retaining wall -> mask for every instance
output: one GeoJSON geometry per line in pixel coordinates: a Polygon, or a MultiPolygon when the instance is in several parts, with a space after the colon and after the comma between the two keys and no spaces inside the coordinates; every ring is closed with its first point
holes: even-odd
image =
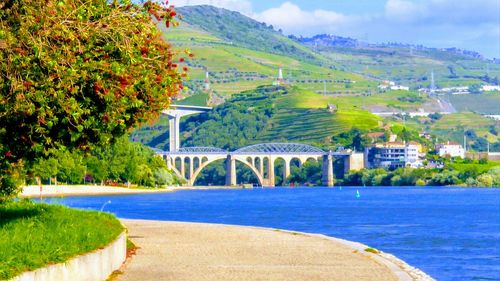
{"type": "Polygon", "coordinates": [[[104,248],[93,252],[75,257],[66,262],[47,266],[33,271],[23,273],[10,281],[98,281],[102,281],[107,279],[111,273],[120,268],[126,258],[126,235],[124,231],[116,240],[104,248]]]}

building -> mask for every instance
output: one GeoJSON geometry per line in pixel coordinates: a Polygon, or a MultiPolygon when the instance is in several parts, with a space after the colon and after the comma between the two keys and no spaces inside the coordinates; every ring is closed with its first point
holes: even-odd
{"type": "Polygon", "coordinates": [[[210,86],[209,73],[207,69],[205,72],[205,75],[204,88],[206,92],[210,91],[210,86]]]}
{"type": "Polygon", "coordinates": [[[371,147],[365,149],[365,166],[368,168],[382,168],[393,169],[407,167],[417,168],[422,166],[419,156],[422,145],[415,142],[406,143],[402,142],[386,142],[376,144],[371,147]]]}
{"type": "Polygon", "coordinates": [[[398,85],[394,86],[391,86],[390,89],[393,90],[397,90],[408,91],[411,89],[407,86],[398,85]]]}
{"type": "Polygon", "coordinates": [[[441,157],[459,157],[464,158],[465,156],[465,151],[462,145],[459,144],[454,142],[450,142],[448,141],[447,143],[437,144],[436,147],[436,153],[441,157]]]}
{"type": "Polygon", "coordinates": [[[486,91],[484,92],[491,91],[500,91],[500,86],[492,85],[483,85],[482,87],[482,91],[486,91]]]}
{"type": "Polygon", "coordinates": [[[410,89],[410,88],[406,86],[398,85],[394,82],[392,81],[384,80],[378,87],[379,89],[384,90],[390,89],[391,90],[400,90],[409,91],[410,89]]]}
{"type": "Polygon", "coordinates": [[[278,71],[278,76],[277,80],[273,82],[274,87],[275,86],[278,86],[286,83],[285,82],[283,75],[283,71],[281,67],[280,67],[278,71]]]}

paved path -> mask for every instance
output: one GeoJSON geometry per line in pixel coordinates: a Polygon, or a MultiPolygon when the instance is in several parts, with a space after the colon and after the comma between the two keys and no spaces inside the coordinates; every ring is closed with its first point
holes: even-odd
{"type": "Polygon", "coordinates": [[[396,276],[388,267],[372,256],[362,253],[347,246],[324,237],[313,236],[276,230],[217,225],[150,221],[122,220],[129,230],[129,236],[140,249],[123,267],[124,274],[116,278],[123,281],[150,280],[168,280],[183,281],[212,280],[216,281],[235,280],[298,280],[310,281],[331,280],[382,280],[386,281],[397,280],[396,276]]]}

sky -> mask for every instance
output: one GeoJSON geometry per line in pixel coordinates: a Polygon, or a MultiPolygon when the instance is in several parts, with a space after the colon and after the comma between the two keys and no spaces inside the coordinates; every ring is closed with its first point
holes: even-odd
{"type": "Polygon", "coordinates": [[[479,52],[489,58],[500,58],[500,0],[313,0],[309,1],[257,0],[171,0],[170,3],[178,6],[208,4],[239,12],[254,19],[271,24],[277,29],[282,29],[285,34],[308,36],[325,33],[354,38],[372,43],[393,42],[409,43],[441,48],[456,47],[479,52]]]}

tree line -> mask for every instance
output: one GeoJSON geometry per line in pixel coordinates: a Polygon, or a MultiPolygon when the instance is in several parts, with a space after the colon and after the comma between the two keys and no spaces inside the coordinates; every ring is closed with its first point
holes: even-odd
{"type": "Polygon", "coordinates": [[[127,137],[121,137],[114,144],[107,147],[97,148],[87,155],[78,150],[70,151],[61,149],[53,152],[50,157],[38,158],[33,163],[26,171],[27,178],[27,182],[40,184],[47,183],[83,184],[88,183],[104,185],[106,184],[115,185],[137,185],[147,187],[161,187],[173,185],[182,184],[182,180],[173,174],[168,168],[164,160],[158,156],[150,149],[141,144],[130,142],[127,137]]]}

